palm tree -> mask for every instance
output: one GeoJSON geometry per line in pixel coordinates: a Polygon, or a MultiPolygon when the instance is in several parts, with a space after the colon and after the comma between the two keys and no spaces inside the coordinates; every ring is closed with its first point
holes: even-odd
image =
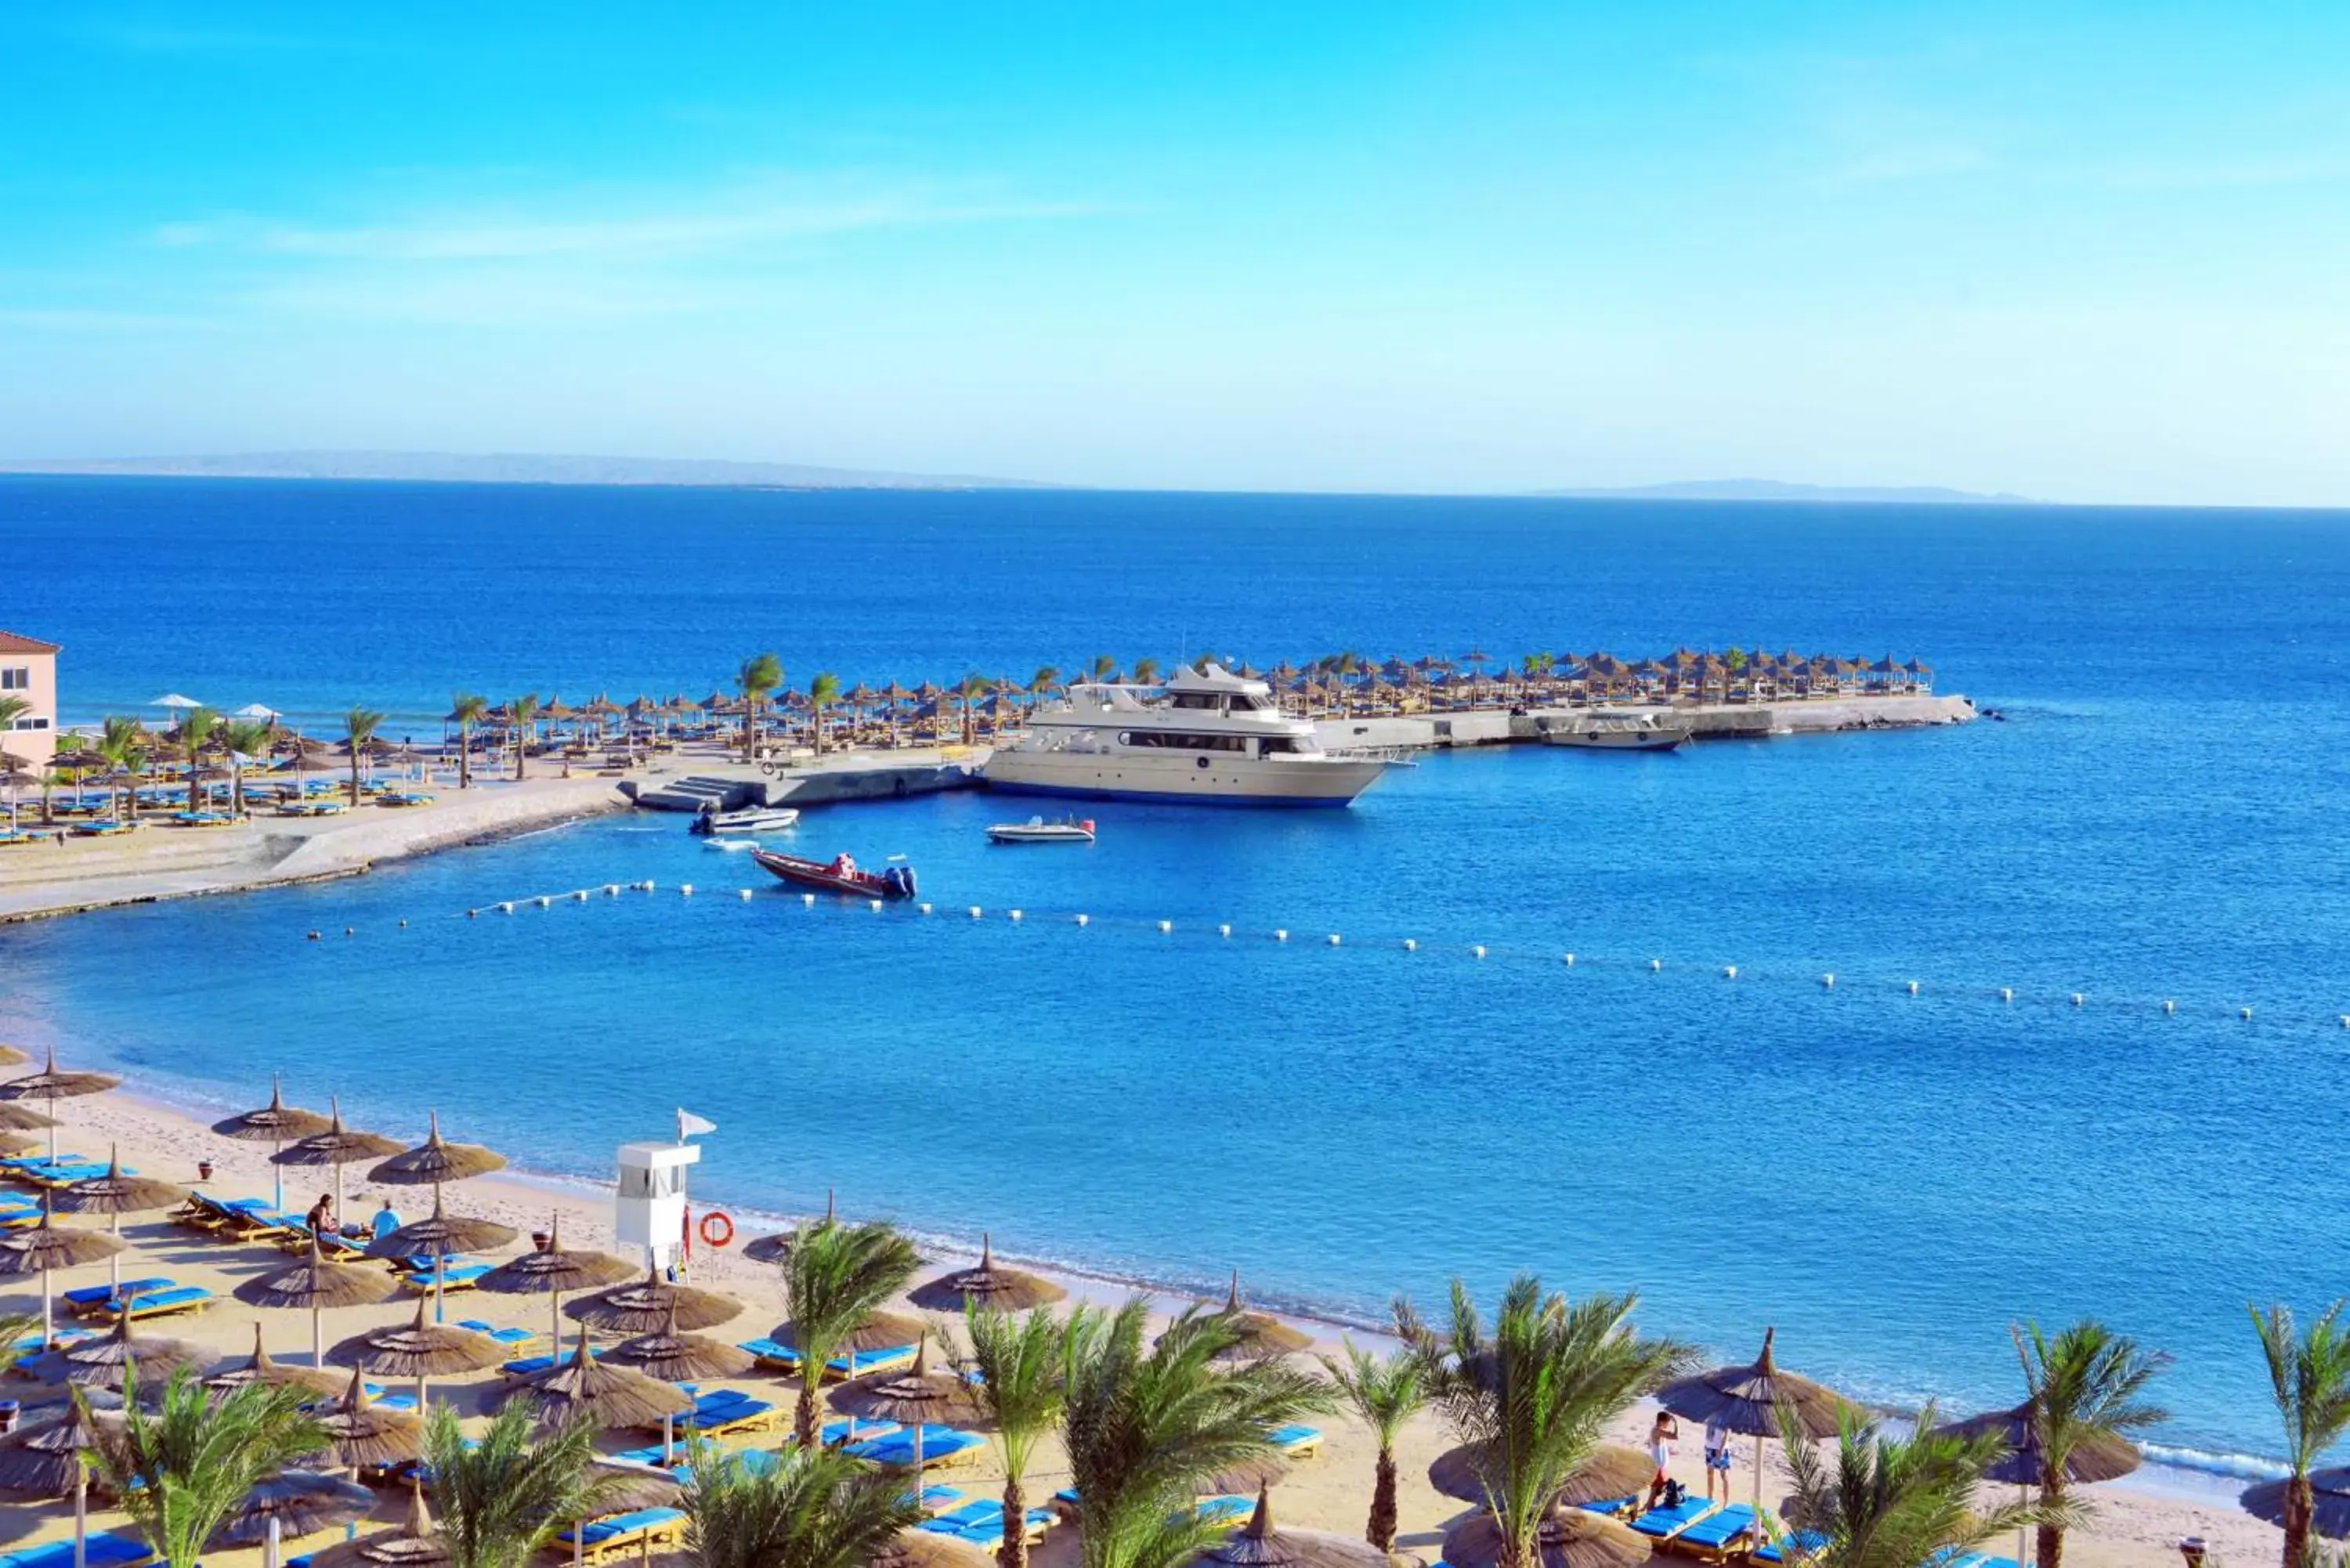
{"type": "Polygon", "coordinates": [[[862,1568],[893,1539],[925,1516],[901,1479],[833,1449],[795,1448],[754,1464],[696,1438],[691,1449],[691,1473],[681,1505],[687,1515],[685,1543],[688,1555],[705,1568],[862,1568]]]}
{"type": "Polygon", "coordinates": [[[360,798],[360,765],[362,758],[385,717],[382,712],[354,707],[344,717],[349,759],[349,803],[356,807],[360,798]]]}
{"type": "Polygon", "coordinates": [[[828,1220],[800,1231],[783,1269],[786,1307],[800,1363],[800,1388],[795,1414],[795,1431],[801,1449],[816,1448],[819,1382],[840,1341],[905,1288],[920,1264],[912,1243],[885,1220],[851,1226],[828,1220]]]}
{"type": "Polygon", "coordinates": [[[616,1483],[596,1470],[595,1431],[588,1421],[573,1420],[536,1433],[531,1417],[518,1405],[505,1407],[474,1442],[464,1438],[454,1409],[445,1404],[433,1407],[425,1431],[422,1456],[440,1532],[453,1568],[521,1568],[562,1529],[596,1514],[616,1483]]]}
{"type": "Polygon", "coordinates": [[[962,710],[962,729],[963,745],[971,745],[976,742],[972,707],[974,701],[986,695],[991,689],[991,683],[986,677],[976,672],[967,673],[955,689],[955,695],[960,699],[962,710]]]}
{"type": "Polygon", "coordinates": [[[485,696],[461,691],[453,694],[451,718],[458,725],[460,744],[459,765],[459,787],[461,791],[470,787],[470,758],[471,738],[474,725],[484,718],[490,707],[485,696]]]}
{"type": "Polygon", "coordinates": [[[1231,1314],[1199,1307],[1186,1312],[1146,1351],[1147,1303],[1138,1296],[1113,1313],[1080,1306],[1064,1326],[1065,1397],[1063,1430],[1076,1490],[1084,1568],[1178,1568],[1230,1528],[1201,1518],[1193,1504],[1201,1485],[1218,1471],[1271,1454],[1270,1430],[1335,1404],[1330,1386],[1274,1356],[1225,1367],[1216,1359],[1237,1345],[1243,1330],[1231,1314]]]}
{"type": "Polygon", "coordinates": [[[2286,1303],[2248,1307],[2271,1378],[2272,1397],[2283,1424],[2289,1469],[2285,1500],[2283,1568],[2302,1568],[2309,1552],[2314,1501],[2310,1476],[2317,1459],[2350,1428],[2350,1333],[2340,1320],[2346,1303],[2338,1300],[2303,1331],[2286,1303]]]}
{"type": "Polygon", "coordinates": [[[1999,1434],[1987,1432],[1970,1438],[1933,1430],[1936,1410],[1929,1401],[1907,1436],[1871,1430],[1866,1417],[1848,1410],[1843,1419],[1833,1472],[1820,1445],[1813,1444],[1792,1410],[1782,1410],[1783,1438],[1792,1479],[1789,1516],[1815,1536],[1803,1554],[1806,1568],[1909,1568],[1953,1555],[2026,1525],[2079,1522],[2078,1506],[2069,1501],[2021,1502],[1980,1509],[1976,1495],[1985,1472],[2006,1451],[1999,1434]]]}
{"type": "Polygon", "coordinates": [[[1045,665],[1038,668],[1032,676],[1026,689],[1031,700],[1029,711],[1033,714],[1044,697],[1059,681],[1059,671],[1055,666],[1045,665]]]}
{"type": "Polygon", "coordinates": [[[1693,1353],[1677,1341],[1639,1337],[1631,1322],[1637,1296],[1596,1293],[1578,1301],[1544,1293],[1538,1279],[1521,1274],[1505,1290],[1490,1333],[1461,1281],[1452,1284],[1451,1328],[1441,1336],[1421,1320],[1408,1301],[1399,1300],[1394,1309],[1398,1334],[1420,1360],[1427,1390],[1459,1441],[1471,1449],[1501,1541],[1503,1568],[1525,1568],[1535,1561],[1536,1533],[1560,1488],[1591,1458],[1604,1433],[1634,1402],[1690,1366],[1693,1353]]]}
{"type": "MultiPolygon", "coordinates": [[[[2147,1385],[2169,1364],[2168,1355],[2146,1350],[2093,1319],[2085,1319],[2048,1338],[2035,1322],[2012,1329],[2027,1385],[2029,1407],[2042,1457],[2041,1500],[2052,1508],[2064,1502],[2066,1476],[2072,1459],[2084,1444],[2105,1439],[2126,1439],[2168,1418],[2166,1411],[2144,1399],[2147,1385]]],[[[2039,1523],[2037,1556],[2042,1568],[2061,1568],[2065,1523],[2054,1516],[2039,1523]]]]}
{"type": "Polygon", "coordinates": [[[512,700],[509,705],[509,718],[515,751],[515,781],[522,782],[525,776],[527,750],[535,720],[540,706],[536,692],[528,692],[512,700]]]}
{"type": "Polygon", "coordinates": [[[777,654],[767,651],[744,659],[738,670],[737,683],[745,703],[744,728],[744,761],[756,761],[757,718],[759,710],[766,696],[783,684],[785,672],[777,654]]]}
{"type": "Polygon", "coordinates": [[[1136,684],[1148,685],[1156,682],[1159,670],[1159,662],[1154,659],[1147,657],[1134,661],[1133,678],[1136,684]]]}
{"type": "Polygon", "coordinates": [[[188,806],[191,812],[198,810],[201,785],[195,771],[204,765],[201,753],[217,738],[224,722],[220,714],[208,707],[200,706],[184,711],[179,725],[178,743],[185,756],[188,772],[188,806]]]}
{"type": "Polygon", "coordinates": [[[244,814],[243,769],[246,758],[263,755],[266,753],[274,733],[273,727],[265,721],[234,721],[223,726],[219,735],[228,753],[231,771],[232,811],[240,816],[244,814]]]}
{"type": "Polygon", "coordinates": [[[1002,1501],[1003,1540],[996,1557],[1003,1568],[1024,1568],[1027,1555],[1024,1526],[1026,1508],[1024,1483],[1036,1441],[1060,1421],[1065,1394],[1063,1325],[1048,1309],[1039,1308],[1024,1316],[973,1303],[967,1305],[966,1323],[973,1366],[980,1377],[974,1390],[1003,1449],[1005,1474],[1002,1501]]]}
{"type": "Polygon", "coordinates": [[[839,700],[842,689],[837,675],[828,672],[820,672],[812,679],[808,691],[814,732],[815,752],[820,756],[826,751],[825,715],[826,709],[839,700]]]}
{"type": "MultiPolygon", "coordinates": [[[[317,1397],[311,1390],[254,1383],[225,1391],[207,1390],[194,1368],[183,1368],[172,1378],[151,1415],[134,1398],[127,1402],[120,1423],[102,1426],[95,1456],[98,1470],[156,1554],[172,1568],[193,1568],[213,1534],[256,1484],[326,1446],[325,1432],[303,1407],[317,1397]]],[[[90,1413],[81,1390],[72,1396],[86,1420],[90,1413]]]]}
{"type": "Polygon", "coordinates": [[[136,717],[109,716],[104,719],[101,732],[96,750],[115,769],[129,774],[132,783],[129,792],[127,820],[136,821],[138,814],[138,774],[146,756],[151,738],[136,717]]]}
{"type": "Polygon", "coordinates": [[[1375,1435],[1378,1443],[1372,1502],[1365,1539],[1379,1551],[1392,1552],[1398,1523],[1398,1474],[1394,1453],[1396,1439],[1409,1418],[1426,1406],[1429,1397],[1423,1359],[1408,1346],[1385,1360],[1356,1346],[1349,1336],[1344,1342],[1345,1358],[1320,1357],[1339,1392],[1375,1435]]]}
{"type": "Polygon", "coordinates": [[[1107,654],[1097,654],[1090,662],[1088,672],[1090,679],[1096,682],[1105,682],[1113,679],[1118,671],[1118,663],[1113,656],[1107,654]]]}

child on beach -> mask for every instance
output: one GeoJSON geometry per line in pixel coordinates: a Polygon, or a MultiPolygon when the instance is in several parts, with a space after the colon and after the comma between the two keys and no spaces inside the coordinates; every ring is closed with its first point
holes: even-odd
{"type": "Polygon", "coordinates": [[[1718,1501],[1725,1504],[1730,1501],[1731,1442],[1733,1434],[1718,1421],[1709,1422],[1705,1430],[1704,1449],[1706,1496],[1709,1501],[1718,1501]],[[1715,1496],[1718,1484],[1721,1496],[1715,1496]]]}
{"type": "Polygon", "coordinates": [[[1659,1411],[1649,1431],[1647,1446],[1654,1463],[1654,1474],[1643,1512],[1657,1508],[1666,1496],[1671,1482],[1669,1469],[1674,1452],[1674,1443],[1679,1435],[1677,1422],[1669,1412],[1659,1411]]]}

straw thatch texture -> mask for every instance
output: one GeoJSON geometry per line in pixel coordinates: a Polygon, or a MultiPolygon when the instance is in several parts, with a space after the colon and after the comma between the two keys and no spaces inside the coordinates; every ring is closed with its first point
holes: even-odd
{"type": "Polygon", "coordinates": [[[1224,1568],[1392,1568],[1389,1555],[1358,1537],[1313,1531],[1284,1531],[1274,1525],[1267,1491],[1260,1488],[1255,1511],[1247,1523],[1222,1544],[1201,1553],[1195,1563],[1224,1568]]]}
{"type": "Polygon", "coordinates": [[[143,1212],[174,1207],[188,1200],[188,1189],[155,1179],[122,1173],[117,1149],[110,1145],[109,1169],[104,1175],[73,1182],[57,1193],[57,1207],[64,1211],[115,1215],[143,1212]]]}
{"type": "Polygon", "coordinates": [[[337,1365],[354,1366],[375,1376],[406,1378],[459,1376],[497,1366],[508,1357],[504,1346],[490,1335],[454,1324],[427,1323],[425,1297],[419,1295],[411,1323],[373,1329],[339,1342],[328,1355],[337,1365]]]}
{"type": "Polygon", "coordinates": [[[397,1294],[398,1282],[383,1270],[326,1261],[314,1240],[306,1260],[275,1272],[248,1280],[236,1286],[235,1295],[248,1304],[264,1307],[336,1309],[380,1303],[397,1294]]]}
{"type": "Polygon", "coordinates": [[[452,1556],[440,1536],[425,1504],[421,1481],[414,1486],[407,1518],[400,1528],[330,1546],[311,1554],[312,1568],[447,1568],[452,1556]]]}
{"type": "Polygon", "coordinates": [[[926,1309],[960,1313],[972,1306],[1023,1311],[1064,1300],[1068,1293],[1056,1283],[1022,1270],[997,1267],[992,1256],[992,1236],[983,1233],[982,1260],[972,1267],[949,1272],[925,1283],[911,1293],[911,1301],[926,1309]]]}
{"type": "Polygon", "coordinates": [[[400,1226],[369,1243],[366,1253],[375,1258],[447,1257],[496,1249],[511,1243],[518,1236],[515,1229],[488,1220],[446,1214],[436,1186],[432,1210],[428,1216],[400,1226]]]}
{"type": "Polygon", "coordinates": [[[101,1231],[54,1224],[54,1193],[46,1190],[43,1196],[43,1220],[37,1226],[0,1233],[0,1275],[22,1275],[78,1267],[111,1257],[124,1250],[124,1243],[101,1231]]]}
{"type": "Polygon", "coordinates": [[[240,1141],[282,1143],[302,1139],[328,1130],[331,1124],[329,1117],[315,1111],[285,1105],[280,1082],[273,1075],[273,1095],[267,1106],[215,1123],[212,1129],[219,1135],[240,1141]]]}
{"type": "Polygon", "coordinates": [[[742,1376],[757,1364],[755,1356],[733,1345],[679,1331],[673,1316],[661,1331],[632,1338],[608,1351],[606,1357],[663,1382],[675,1383],[742,1376]]]}
{"type": "MultiPolygon", "coordinates": [[[[1538,1526],[1536,1561],[1528,1568],[1635,1568],[1651,1559],[1650,1542],[1621,1522],[1570,1507],[1552,1511],[1538,1526]]],[[[1499,1568],[1502,1543],[1500,1532],[1490,1514],[1480,1513],[1449,1529],[1442,1542],[1443,1560],[1453,1568],[1499,1568]]]]}
{"type": "MultiPolygon", "coordinates": [[[[2313,1531],[2318,1535],[2334,1539],[2350,1538],[2350,1467],[2335,1467],[2313,1471],[2310,1478],[2314,1494],[2313,1531]]],[[[2267,1522],[2282,1527],[2285,1520],[2287,1481],[2279,1480],[2262,1482],[2244,1490],[2238,1501],[2246,1512],[2267,1522]]]]}
{"type": "Polygon", "coordinates": [[[86,1418],[78,1408],[69,1407],[65,1415],[16,1431],[0,1441],[0,1490],[39,1497],[65,1497],[72,1494],[78,1474],[84,1470],[83,1456],[98,1448],[101,1434],[96,1422],[86,1418]]]}
{"type": "Polygon", "coordinates": [[[584,1330],[572,1355],[504,1390],[498,1397],[501,1404],[519,1404],[548,1421],[583,1417],[604,1428],[651,1426],[691,1408],[693,1400],[678,1388],[626,1367],[603,1362],[589,1353],[584,1330]]]}
{"type": "Polygon", "coordinates": [[[1850,1401],[1810,1379],[1776,1368],[1773,1352],[1774,1329],[1767,1329],[1762,1351],[1755,1363],[1716,1368],[1668,1385],[1657,1397],[1659,1404],[1679,1417],[1720,1426],[1741,1435],[1778,1438],[1781,1407],[1792,1410],[1802,1430],[1814,1440],[1835,1435],[1846,1414],[1864,1414],[1850,1401]]]}
{"type": "Polygon", "coordinates": [[[266,1542],[270,1521],[276,1520],[282,1538],[294,1539],[346,1525],[367,1516],[373,1510],[374,1495],[358,1482],[310,1470],[288,1469],[260,1481],[214,1531],[206,1544],[209,1551],[258,1547],[266,1542]]]}
{"type": "Polygon", "coordinates": [[[134,1378],[142,1388],[160,1388],[182,1369],[208,1366],[213,1353],[204,1346],[178,1339],[140,1334],[129,1316],[120,1316],[108,1335],[80,1342],[36,1358],[30,1368],[37,1380],[123,1392],[134,1378]]]}
{"type": "MultiPolygon", "coordinates": [[[[1567,1506],[1620,1497],[1646,1489],[1656,1469],[1650,1455],[1623,1445],[1606,1444],[1596,1447],[1589,1459],[1567,1479],[1554,1501],[1567,1506]]],[[[1463,1501],[1482,1505],[1487,1501],[1474,1449],[1466,1444],[1441,1452],[1429,1466],[1428,1481],[1440,1494],[1463,1501]]]]}
{"type": "Polygon", "coordinates": [[[276,1363],[265,1350],[263,1326],[257,1320],[254,1326],[254,1350],[248,1358],[221,1366],[204,1378],[206,1386],[224,1391],[253,1383],[274,1386],[292,1386],[330,1396],[342,1387],[342,1378],[318,1368],[276,1363]]]}
{"type": "Polygon", "coordinates": [[[984,1568],[995,1560],[979,1548],[936,1532],[913,1529],[905,1531],[870,1558],[867,1568],[984,1568]]]}
{"type": "Polygon", "coordinates": [[[54,1101],[102,1093],[119,1086],[120,1078],[101,1073],[61,1071],[57,1068],[55,1051],[50,1048],[42,1072],[0,1081],[0,1101],[54,1101]]]}
{"type": "Polygon", "coordinates": [[[434,1185],[473,1178],[505,1168],[506,1158],[484,1147],[445,1142],[440,1133],[436,1111],[431,1113],[429,1137],[424,1143],[391,1156],[369,1172],[369,1180],[387,1185],[434,1185]]]}
{"type": "Polygon", "coordinates": [[[613,1333],[633,1335],[660,1332],[672,1324],[690,1332],[717,1326],[740,1315],[744,1307],[737,1301],[717,1293],[664,1281],[657,1271],[649,1270],[644,1279],[629,1285],[615,1287],[566,1305],[564,1314],[588,1326],[613,1333]]]}
{"type": "Polygon", "coordinates": [[[341,1398],[314,1414],[328,1436],[332,1453],[339,1464],[351,1469],[390,1466],[416,1459],[421,1450],[423,1425],[420,1416],[375,1407],[368,1395],[364,1374],[355,1370],[341,1398]]]}
{"type": "Polygon", "coordinates": [[[478,1288],[501,1293],[536,1294],[598,1289],[634,1277],[636,1265],[610,1254],[562,1249],[558,1218],[551,1225],[548,1250],[526,1251],[502,1263],[476,1282],[478,1288]]]}
{"type": "MultiPolygon", "coordinates": [[[[871,1314],[836,1345],[836,1353],[859,1353],[917,1345],[928,1331],[928,1325],[921,1318],[907,1314],[882,1308],[871,1314]]],[[[784,1345],[795,1346],[799,1344],[795,1324],[787,1322],[775,1328],[772,1336],[784,1345]]]]}
{"type": "Polygon", "coordinates": [[[341,1167],[369,1159],[380,1159],[401,1151],[402,1146],[396,1140],[375,1133],[346,1127],[340,1116],[338,1099],[335,1099],[326,1128],[290,1144],[272,1154],[273,1162],[290,1167],[341,1167]]]}
{"type": "MultiPolygon", "coordinates": [[[[2018,1486],[2037,1486],[2043,1481],[2045,1460],[2030,1402],[2011,1409],[1987,1413],[1937,1428],[1941,1433],[1969,1439],[1989,1433],[1999,1437],[2006,1455],[1984,1472],[1986,1480],[2018,1486]]],[[[2118,1479],[2138,1469],[2143,1459],[2138,1449],[2125,1438],[2108,1434],[2090,1434],[2075,1444],[2066,1461],[2064,1479],[2069,1483],[2090,1484],[2118,1479]]]]}
{"type": "Polygon", "coordinates": [[[976,1389],[953,1371],[931,1369],[927,1361],[927,1337],[920,1342],[914,1366],[902,1371],[873,1373],[844,1382],[831,1396],[832,1407],[858,1417],[899,1422],[905,1425],[966,1422],[977,1418],[985,1409],[976,1389]]]}
{"type": "Polygon", "coordinates": [[[31,1132],[47,1129],[57,1125],[55,1118],[31,1108],[29,1105],[0,1101],[0,1131],[16,1132],[31,1132]]]}

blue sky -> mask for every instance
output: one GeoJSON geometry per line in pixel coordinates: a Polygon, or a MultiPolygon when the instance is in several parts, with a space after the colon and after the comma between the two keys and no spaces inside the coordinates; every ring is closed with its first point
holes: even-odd
{"type": "Polygon", "coordinates": [[[1828,483],[1939,483],[2078,500],[2350,505],[2350,5],[1508,4],[817,6],[11,7],[0,20],[0,456],[83,456],[348,447],[727,457],[1172,487],[1495,491],[1754,474],[1828,483]]]}

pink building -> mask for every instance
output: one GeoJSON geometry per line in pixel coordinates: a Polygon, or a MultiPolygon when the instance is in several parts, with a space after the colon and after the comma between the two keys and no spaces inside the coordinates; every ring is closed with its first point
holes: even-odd
{"type": "Polygon", "coordinates": [[[57,659],[61,649],[55,645],[0,629],[0,699],[17,698],[29,701],[29,711],[0,728],[0,750],[25,759],[36,772],[47,769],[55,753],[57,707],[57,659]]]}

